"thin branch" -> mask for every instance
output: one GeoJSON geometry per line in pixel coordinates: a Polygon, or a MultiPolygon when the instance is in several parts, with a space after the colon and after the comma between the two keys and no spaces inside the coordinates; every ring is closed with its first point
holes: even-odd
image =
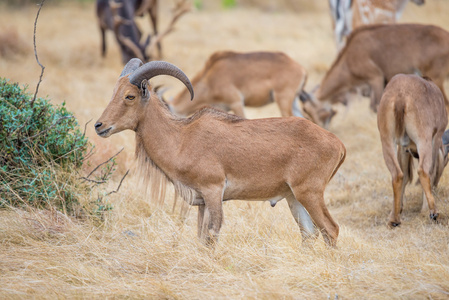
{"type": "Polygon", "coordinates": [[[128,169],[124,176],[122,178],[116,190],[114,191],[112,191],[106,194],[105,196],[107,196],[113,193],[117,193],[119,190],[121,186],[123,181],[128,174],[129,173],[129,169],[128,169]]]}
{"type": "MultiPolygon", "coordinates": [[[[71,149],[69,153],[72,153],[73,150],[74,152],[75,146],[77,143],[79,139],[79,136],[77,135],[75,140],[72,144],[72,145],[71,149]]],[[[87,126],[92,120],[92,119],[87,122],[86,122],[83,134],[81,138],[84,138],[87,130],[87,126]]]]}
{"type": "Polygon", "coordinates": [[[86,180],[86,181],[98,184],[102,184],[107,182],[108,181],[102,180],[100,181],[87,178],[88,177],[81,177],[81,179],[86,180]]]}
{"type": "Polygon", "coordinates": [[[91,149],[90,149],[88,154],[86,154],[82,160],[83,162],[90,158],[94,153],[93,152],[94,148],[92,146],[91,149]]]}
{"type": "Polygon", "coordinates": [[[84,138],[87,130],[87,126],[92,120],[93,119],[89,120],[90,121],[86,122],[84,130],[82,137],[84,138]]]}
{"type": "Polygon", "coordinates": [[[38,58],[36,47],[36,30],[37,22],[40,12],[45,1],[46,0],[42,0],[40,4],[39,5],[39,9],[36,16],[34,24],[34,32],[33,37],[34,51],[37,63],[41,68],[41,72],[38,83],[37,84],[35,93],[33,98],[31,102],[31,106],[33,106],[35,100],[37,95],[40,84],[41,83],[45,67],[41,64],[38,58]]]}
{"type": "Polygon", "coordinates": [[[116,153],[116,154],[111,157],[106,161],[100,164],[91,171],[88,175],[88,176],[85,177],[86,179],[90,177],[99,167],[109,162],[110,161],[124,150],[124,148],[121,149],[121,150],[116,153]]]}
{"type": "Polygon", "coordinates": [[[162,39],[174,30],[174,26],[179,19],[185,14],[191,10],[190,4],[185,0],[182,0],[175,3],[175,7],[172,10],[172,18],[169,23],[167,27],[160,33],[152,37],[151,41],[146,50],[145,50],[150,58],[155,48],[162,40],[162,39]]]}

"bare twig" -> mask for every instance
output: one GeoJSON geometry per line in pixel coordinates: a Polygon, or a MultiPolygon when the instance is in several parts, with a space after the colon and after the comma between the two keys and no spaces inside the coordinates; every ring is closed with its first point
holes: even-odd
{"type": "Polygon", "coordinates": [[[123,148],[114,155],[104,162],[100,164],[91,171],[88,175],[89,176],[83,177],[83,179],[87,179],[101,166],[109,162],[110,161],[124,150],[124,148],[123,148]]]}
{"type": "Polygon", "coordinates": [[[86,154],[82,160],[83,162],[90,158],[93,154],[96,154],[93,152],[94,148],[92,146],[91,149],[90,149],[88,154],[86,154]]]}
{"type": "Polygon", "coordinates": [[[96,180],[90,179],[86,177],[81,177],[82,180],[83,178],[83,180],[97,184],[102,184],[108,182],[105,180],[96,180]]]}
{"type": "Polygon", "coordinates": [[[180,18],[182,16],[191,10],[190,4],[185,0],[181,0],[177,2],[176,2],[175,6],[172,11],[172,18],[166,28],[160,33],[154,36],[153,36],[147,49],[146,52],[149,56],[150,58],[157,44],[159,44],[165,36],[166,36],[174,30],[174,26],[176,23],[180,18]]]}
{"type": "Polygon", "coordinates": [[[113,193],[117,193],[119,190],[121,186],[123,181],[128,174],[129,173],[129,169],[128,169],[124,176],[122,178],[116,190],[114,191],[112,191],[106,194],[105,196],[107,196],[113,193]]]}
{"type": "Polygon", "coordinates": [[[31,106],[33,106],[35,100],[37,95],[40,84],[41,83],[45,67],[41,64],[38,58],[36,47],[36,30],[37,22],[40,12],[45,1],[46,0],[42,0],[40,4],[39,5],[39,9],[36,16],[34,24],[34,32],[33,37],[34,51],[37,63],[38,63],[41,68],[41,72],[38,83],[37,84],[35,93],[33,98],[31,102],[31,106]]]}
{"type": "Polygon", "coordinates": [[[82,137],[84,138],[87,130],[87,126],[92,120],[93,119],[89,120],[90,121],[86,122],[84,130],[82,137]]]}
{"type": "MultiPolygon", "coordinates": [[[[80,138],[79,137],[78,135],[72,145],[71,149],[69,153],[70,153],[75,150],[75,146],[80,138]]],[[[86,122],[83,134],[81,138],[84,138],[87,130],[87,126],[92,120],[92,119],[87,122],[86,122]]]]}

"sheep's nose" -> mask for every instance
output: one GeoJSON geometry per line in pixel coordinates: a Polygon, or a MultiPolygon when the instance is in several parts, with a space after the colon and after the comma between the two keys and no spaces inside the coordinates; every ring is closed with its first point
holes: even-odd
{"type": "Polygon", "coordinates": [[[99,130],[97,129],[103,125],[101,122],[97,122],[94,126],[96,130],[99,130]]]}

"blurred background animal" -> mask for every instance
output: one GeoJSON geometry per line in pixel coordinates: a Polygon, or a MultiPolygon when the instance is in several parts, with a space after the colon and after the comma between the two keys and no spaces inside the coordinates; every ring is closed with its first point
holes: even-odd
{"type": "Polygon", "coordinates": [[[181,16],[190,10],[190,4],[185,0],[181,0],[175,3],[172,15],[171,20],[162,33],[158,31],[158,0],[96,0],[96,12],[101,34],[101,48],[103,58],[106,54],[106,31],[110,30],[114,32],[115,37],[121,51],[122,61],[125,65],[131,58],[138,58],[143,61],[147,61],[151,60],[155,57],[162,58],[162,49],[161,42],[164,37],[173,30],[175,24],[181,16]],[[135,20],[136,16],[144,16],[148,12],[153,29],[153,35],[149,34],[146,38],[142,40],[142,32],[135,20]],[[157,48],[157,56],[155,53],[157,48]]]}
{"type": "MultiPolygon", "coordinates": [[[[158,35],[158,21],[159,17],[158,12],[159,6],[158,4],[159,0],[132,0],[136,2],[135,7],[136,7],[135,14],[137,16],[141,17],[148,13],[150,21],[153,31],[153,35],[156,36],[158,35]]],[[[162,58],[162,47],[160,41],[157,44],[158,55],[157,58],[160,59],[162,58]]]]}
{"type": "Polygon", "coordinates": [[[352,13],[351,6],[353,0],[329,0],[329,4],[333,25],[334,36],[335,40],[338,50],[339,50],[343,47],[345,43],[344,38],[350,34],[352,29],[352,13]]]}
{"type": "Polygon", "coordinates": [[[389,221],[390,227],[398,227],[401,223],[400,215],[402,211],[405,186],[412,181],[413,158],[418,159],[418,171],[419,179],[425,195],[423,199],[423,210],[428,206],[431,220],[437,220],[438,214],[432,192],[437,186],[448,160],[449,140],[449,130],[445,131],[448,121],[443,95],[437,85],[427,78],[422,78],[416,75],[410,75],[398,74],[391,79],[386,88],[381,100],[378,113],[378,127],[382,144],[382,149],[385,162],[391,174],[394,198],[392,210],[389,221]]]}
{"type": "Polygon", "coordinates": [[[329,4],[332,18],[335,38],[338,50],[341,50],[345,44],[345,40],[353,30],[363,25],[378,24],[387,24],[396,23],[399,19],[408,2],[410,1],[418,5],[423,5],[425,0],[329,0],[329,4]]]}
{"type": "Polygon", "coordinates": [[[226,111],[232,110],[238,116],[245,117],[244,106],[259,107],[276,101],[282,116],[302,116],[298,96],[302,91],[307,79],[306,69],[282,52],[252,52],[244,53],[229,51],[220,51],[214,53],[209,57],[204,66],[197,74],[192,81],[195,91],[195,101],[188,101],[189,97],[188,90],[184,89],[169,103],[175,113],[181,116],[188,116],[205,106],[214,106],[226,111]]]}
{"type": "MultiPolygon", "coordinates": [[[[370,108],[376,112],[386,83],[395,75],[400,73],[417,74],[431,78],[441,91],[447,108],[449,104],[444,91],[444,82],[449,73],[449,32],[439,27],[431,25],[407,24],[380,24],[360,27],[351,34],[345,47],[339,54],[326,74],[315,94],[311,95],[319,109],[324,102],[330,104],[341,103],[345,104],[349,93],[360,87],[368,86],[371,94],[370,108]]],[[[325,119],[314,120],[321,125],[330,121],[325,119]]]]}

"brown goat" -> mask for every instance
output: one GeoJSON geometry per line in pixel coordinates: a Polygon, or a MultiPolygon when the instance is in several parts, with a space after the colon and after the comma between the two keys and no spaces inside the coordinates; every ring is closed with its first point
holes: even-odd
{"type": "Polygon", "coordinates": [[[392,177],[394,200],[393,208],[389,221],[390,226],[395,227],[401,225],[400,214],[402,210],[402,200],[406,184],[412,180],[413,156],[419,160],[418,171],[419,179],[425,195],[427,202],[423,200],[423,211],[428,203],[431,219],[436,220],[438,216],[432,189],[437,186],[444,168],[448,162],[449,138],[449,131],[444,132],[448,122],[443,95],[438,87],[432,82],[415,75],[408,75],[400,74],[393,77],[386,87],[379,106],[378,117],[378,123],[384,159],[392,177]]]}
{"type": "Polygon", "coordinates": [[[215,106],[227,111],[231,110],[240,117],[245,117],[244,106],[257,107],[276,101],[280,109],[282,116],[302,116],[298,101],[295,100],[303,89],[307,76],[305,69],[285,54],[280,52],[259,52],[241,53],[229,51],[219,51],[210,56],[202,70],[191,80],[195,90],[195,101],[188,101],[189,97],[188,90],[184,90],[173,99],[170,104],[174,112],[181,116],[188,116],[205,106],[215,106]]]}
{"type": "Polygon", "coordinates": [[[180,69],[166,62],[151,62],[144,65],[137,59],[133,59],[126,66],[116,84],[111,101],[95,125],[96,133],[103,137],[128,129],[136,132],[136,154],[144,178],[148,179],[160,198],[165,196],[166,182],[171,182],[177,191],[190,205],[198,205],[198,235],[210,245],[217,241],[223,218],[222,202],[233,199],[270,201],[273,207],[280,199],[286,198],[292,213],[301,230],[303,241],[311,237],[316,238],[320,231],[327,245],[336,246],[339,228],[327,210],[324,200],[324,189],[343,162],[346,154],[345,147],[336,136],[305,119],[295,117],[248,120],[210,108],[206,108],[186,119],[175,116],[164,102],[151,89],[148,80],[157,75],[170,75],[179,79],[185,84],[193,99],[193,88],[187,77],[180,69]]]}
{"type": "MultiPolygon", "coordinates": [[[[376,25],[360,27],[351,34],[345,47],[338,56],[322,81],[316,95],[318,100],[332,104],[346,101],[346,95],[356,88],[367,85],[371,88],[371,102],[370,106],[373,111],[377,111],[377,107],[380,101],[385,84],[395,75],[401,73],[410,74],[417,73],[432,79],[441,90],[447,107],[448,103],[444,92],[443,83],[449,72],[449,33],[438,26],[411,24],[393,24],[389,25],[376,25]]],[[[327,120],[313,120],[320,125],[327,120]]]]}

